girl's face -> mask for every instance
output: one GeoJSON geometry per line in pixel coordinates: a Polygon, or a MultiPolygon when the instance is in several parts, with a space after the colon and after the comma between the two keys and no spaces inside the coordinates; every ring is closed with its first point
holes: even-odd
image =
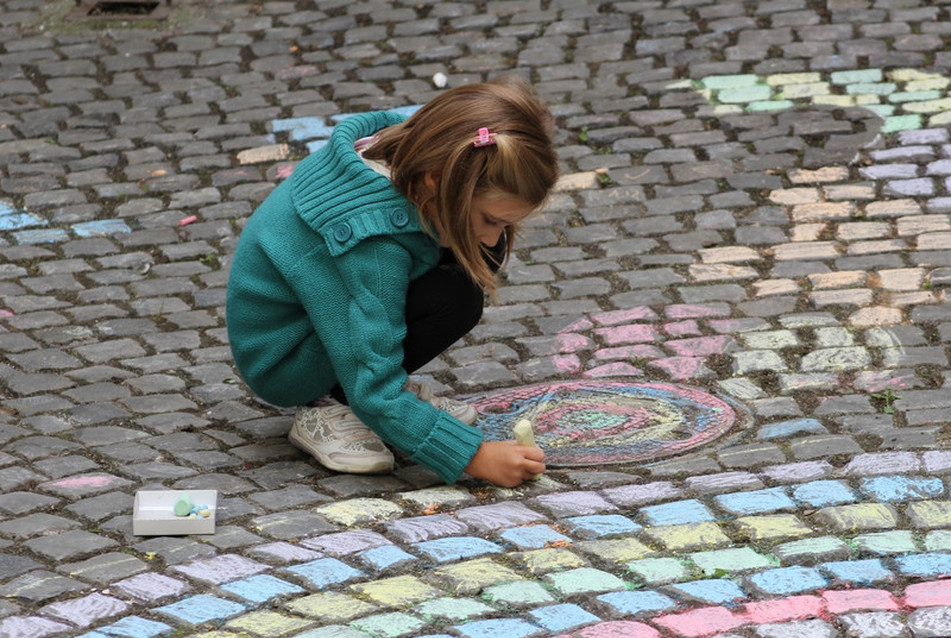
{"type": "Polygon", "coordinates": [[[533,212],[534,208],[521,200],[508,195],[480,195],[474,197],[472,201],[472,227],[473,233],[482,244],[490,248],[497,244],[506,226],[511,225],[516,225],[524,220],[533,212]]]}

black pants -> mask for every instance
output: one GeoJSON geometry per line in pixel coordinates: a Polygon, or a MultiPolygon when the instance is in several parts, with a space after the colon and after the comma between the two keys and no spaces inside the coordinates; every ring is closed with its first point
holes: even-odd
{"type": "MultiPolygon", "coordinates": [[[[405,313],[407,333],[403,342],[404,358],[402,366],[409,375],[437,357],[476,326],[482,316],[484,303],[484,291],[470,279],[448,249],[439,264],[431,270],[409,284],[407,295],[405,313]]],[[[499,243],[489,251],[491,255],[486,261],[495,272],[505,252],[506,240],[504,234],[499,243]]],[[[348,403],[339,383],[330,392],[331,396],[344,404],[348,403]]]]}

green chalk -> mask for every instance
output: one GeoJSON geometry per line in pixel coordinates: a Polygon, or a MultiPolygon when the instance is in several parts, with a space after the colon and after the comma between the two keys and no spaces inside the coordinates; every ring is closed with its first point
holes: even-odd
{"type": "Polygon", "coordinates": [[[176,516],[184,517],[189,515],[194,505],[192,500],[189,496],[185,495],[176,500],[174,507],[174,512],[176,516]]]}

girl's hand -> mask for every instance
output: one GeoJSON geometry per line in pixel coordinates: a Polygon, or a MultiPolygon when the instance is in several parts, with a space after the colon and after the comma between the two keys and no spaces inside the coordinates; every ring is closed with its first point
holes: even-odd
{"type": "Polygon", "coordinates": [[[483,442],[465,470],[469,475],[506,487],[514,487],[531,478],[545,471],[544,452],[536,446],[520,446],[514,441],[495,441],[491,442],[483,442]]]}

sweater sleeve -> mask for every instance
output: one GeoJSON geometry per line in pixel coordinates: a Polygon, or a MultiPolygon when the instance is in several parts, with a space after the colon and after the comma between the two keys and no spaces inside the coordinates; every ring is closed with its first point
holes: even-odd
{"type": "Polygon", "coordinates": [[[404,390],[407,376],[402,367],[403,355],[402,344],[406,334],[405,303],[412,264],[411,255],[401,243],[390,237],[374,236],[363,240],[335,258],[346,298],[338,300],[330,312],[326,304],[317,302],[309,311],[319,331],[332,330],[338,334],[322,339],[334,364],[335,371],[353,410],[362,421],[388,443],[406,452],[415,461],[433,470],[447,483],[456,481],[481,445],[482,431],[457,420],[404,390]]]}

